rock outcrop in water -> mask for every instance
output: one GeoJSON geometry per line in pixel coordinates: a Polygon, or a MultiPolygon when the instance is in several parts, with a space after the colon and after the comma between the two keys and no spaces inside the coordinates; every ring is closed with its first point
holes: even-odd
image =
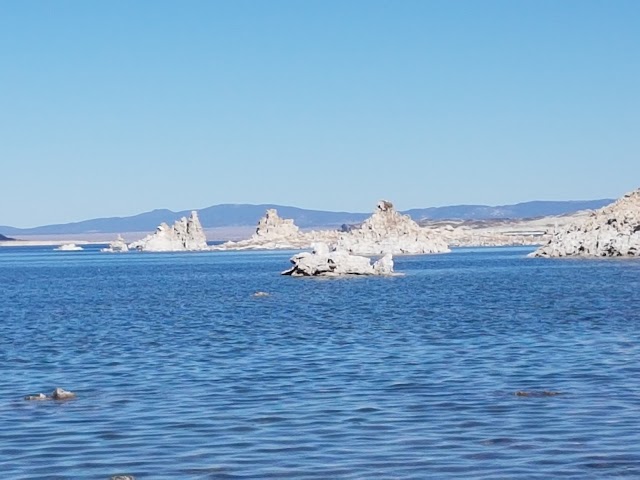
{"type": "Polygon", "coordinates": [[[57,387],[52,393],[51,395],[46,395],[43,393],[32,395],[26,395],[25,400],[33,401],[50,400],[67,400],[75,398],[76,394],[72,392],[64,390],[64,389],[57,387]]]}
{"type": "Polygon", "coordinates": [[[401,214],[395,210],[391,202],[382,201],[377,204],[376,211],[358,227],[340,235],[336,244],[336,250],[342,250],[359,255],[381,255],[389,253],[394,255],[403,254],[424,254],[449,252],[450,250],[444,240],[439,236],[421,227],[407,215],[401,214]]]}
{"type": "Polygon", "coordinates": [[[534,257],[557,257],[580,256],[615,257],[640,257],[640,188],[609,205],[593,212],[584,220],[572,223],[553,233],[551,240],[530,255],[534,257]]]}
{"type": "Polygon", "coordinates": [[[284,219],[279,216],[276,209],[268,209],[264,217],[259,220],[255,233],[249,239],[236,242],[227,242],[221,245],[212,246],[211,250],[254,250],[261,249],[265,250],[288,249],[294,250],[308,248],[315,242],[321,241],[328,242],[331,238],[336,239],[338,234],[334,231],[310,232],[301,232],[292,219],[284,219]]]}
{"type": "Polygon", "coordinates": [[[214,250],[277,249],[302,249],[309,248],[316,243],[324,243],[334,246],[333,250],[346,252],[358,255],[410,254],[441,253],[450,251],[442,236],[421,227],[408,216],[398,213],[390,202],[381,201],[373,215],[359,226],[340,232],[336,230],[301,232],[292,220],[279,218],[275,209],[270,209],[260,221],[254,235],[249,239],[237,242],[230,242],[210,248],[214,250]]]}
{"type": "Polygon", "coordinates": [[[115,253],[124,253],[130,251],[127,244],[120,234],[116,239],[109,243],[108,247],[101,249],[102,252],[115,253]]]}
{"type": "Polygon", "coordinates": [[[304,252],[293,256],[290,260],[293,265],[293,267],[281,273],[284,275],[301,276],[330,276],[353,275],[389,275],[393,274],[393,262],[392,257],[389,253],[372,265],[370,259],[366,257],[353,255],[345,251],[330,251],[328,245],[323,243],[318,243],[313,245],[313,252],[304,252]]]}
{"type": "Polygon", "coordinates": [[[62,251],[80,251],[84,249],[80,246],[79,246],[74,243],[70,243],[66,244],[63,244],[53,250],[62,251]]]}
{"type": "Polygon", "coordinates": [[[196,211],[192,211],[188,218],[184,217],[174,223],[171,227],[165,223],[161,224],[154,233],[129,245],[128,248],[151,252],[199,251],[208,250],[209,248],[206,242],[206,237],[196,211]]]}

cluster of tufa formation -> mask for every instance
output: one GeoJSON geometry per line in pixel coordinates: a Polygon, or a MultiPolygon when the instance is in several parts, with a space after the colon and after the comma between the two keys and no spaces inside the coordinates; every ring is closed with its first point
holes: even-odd
{"type": "Polygon", "coordinates": [[[538,257],[594,256],[603,257],[640,256],[640,188],[609,205],[591,213],[585,220],[569,224],[553,234],[552,239],[529,256],[538,257]]]}
{"type": "Polygon", "coordinates": [[[188,218],[184,217],[174,223],[171,227],[165,223],[158,226],[156,232],[145,237],[129,245],[128,249],[135,249],[143,251],[156,252],[197,251],[208,250],[209,248],[206,242],[206,237],[200,222],[196,211],[192,211],[188,218]]]}
{"type": "Polygon", "coordinates": [[[370,259],[366,257],[353,255],[345,251],[331,251],[326,243],[317,243],[312,246],[312,252],[304,252],[291,257],[293,267],[281,273],[285,275],[300,276],[331,276],[354,275],[392,275],[394,266],[391,254],[386,255],[372,265],[370,259]]]}
{"type": "Polygon", "coordinates": [[[450,251],[446,243],[438,232],[422,228],[408,216],[398,213],[390,202],[383,201],[378,204],[376,211],[359,226],[340,232],[336,230],[301,232],[291,219],[281,219],[273,208],[259,221],[255,234],[249,239],[237,242],[229,242],[211,248],[217,250],[276,249],[300,249],[309,248],[316,243],[324,243],[333,245],[333,250],[346,252],[358,255],[413,254],[443,253],[450,251]]]}
{"type": "Polygon", "coordinates": [[[363,222],[361,226],[340,235],[336,244],[336,250],[344,250],[357,255],[414,254],[446,253],[450,251],[447,244],[440,236],[421,227],[407,215],[401,214],[395,210],[391,202],[380,201],[374,214],[363,222]]]}

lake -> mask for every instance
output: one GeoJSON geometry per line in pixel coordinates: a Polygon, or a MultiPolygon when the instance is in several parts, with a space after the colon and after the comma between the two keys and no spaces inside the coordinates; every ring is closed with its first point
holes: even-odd
{"type": "Polygon", "coordinates": [[[394,258],[399,277],[321,279],[280,277],[292,252],[225,252],[161,254],[103,254],[94,246],[79,252],[58,252],[49,247],[0,247],[0,470],[7,479],[106,479],[115,474],[135,475],[136,479],[459,479],[640,478],[640,260],[527,259],[530,248],[457,249],[451,254],[394,258]],[[58,386],[78,393],[74,401],[27,402],[26,394],[49,393],[58,386]],[[268,297],[252,297],[257,290],[270,293],[268,297]]]}

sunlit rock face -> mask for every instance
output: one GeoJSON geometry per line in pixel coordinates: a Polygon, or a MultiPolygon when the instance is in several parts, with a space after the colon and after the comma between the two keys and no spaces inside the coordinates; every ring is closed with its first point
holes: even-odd
{"type": "Polygon", "coordinates": [[[300,234],[299,228],[295,224],[292,219],[284,219],[279,217],[276,209],[268,209],[265,214],[265,216],[260,219],[255,233],[252,238],[255,240],[276,241],[280,239],[296,239],[300,234]]]}
{"type": "Polygon", "coordinates": [[[370,259],[366,257],[353,255],[345,251],[331,251],[328,245],[324,243],[313,244],[313,252],[303,252],[294,256],[290,260],[293,266],[282,273],[283,275],[300,276],[333,276],[356,275],[393,275],[393,257],[389,254],[372,264],[370,259]]]}
{"type": "Polygon", "coordinates": [[[101,249],[102,252],[115,253],[123,253],[128,252],[129,249],[127,244],[120,234],[116,239],[109,243],[108,247],[101,249]]]}
{"type": "Polygon", "coordinates": [[[80,251],[84,249],[80,246],[79,246],[74,243],[67,243],[69,244],[64,244],[54,249],[54,250],[63,251],[80,251]]]}
{"type": "Polygon", "coordinates": [[[176,221],[172,227],[163,222],[154,233],[129,245],[129,249],[137,249],[142,251],[157,252],[194,251],[208,250],[209,248],[206,242],[206,237],[196,211],[193,211],[189,217],[184,217],[176,221]]]}
{"type": "Polygon", "coordinates": [[[284,219],[279,217],[276,209],[268,209],[265,215],[259,221],[255,233],[248,239],[236,242],[229,242],[211,247],[212,250],[254,250],[261,249],[266,250],[287,249],[291,249],[295,250],[300,249],[310,248],[313,243],[319,241],[329,242],[336,239],[338,235],[336,231],[321,231],[301,232],[292,219],[284,219]]]}
{"type": "Polygon", "coordinates": [[[251,238],[237,242],[229,242],[211,248],[215,250],[278,249],[308,249],[315,243],[325,243],[333,246],[332,250],[343,251],[358,255],[411,254],[438,253],[450,251],[442,235],[421,227],[408,216],[398,213],[390,202],[381,201],[373,215],[359,226],[351,228],[344,232],[333,230],[303,232],[294,224],[293,220],[280,218],[274,209],[270,209],[259,222],[255,233],[251,238]]]}
{"type": "Polygon", "coordinates": [[[595,256],[600,257],[640,257],[640,188],[627,194],[612,204],[592,212],[585,220],[572,223],[553,233],[552,238],[544,245],[530,255],[536,257],[595,256]]]}
{"type": "Polygon", "coordinates": [[[441,253],[450,251],[445,241],[438,234],[421,227],[407,215],[401,214],[395,210],[391,202],[381,200],[378,204],[375,212],[357,228],[341,234],[336,243],[336,250],[342,250],[359,255],[382,255],[388,253],[395,255],[402,254],[418,254],[441,253]]]}

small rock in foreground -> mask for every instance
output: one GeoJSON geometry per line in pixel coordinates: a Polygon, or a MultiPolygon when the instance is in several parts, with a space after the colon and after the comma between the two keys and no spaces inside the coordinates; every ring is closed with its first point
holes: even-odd
{"type": "Polygon", "coordinates": [[[76,397],[76,394],[72,392],[64,390],[65,389],[60,388],[56,388],[52,394],[52,398],[55,400],[62,400],[71,399],[76,397]]]}
{"type": "Polygon", "coordinates": [[[515,392],[515,395],[521,397],[543,397],[560,395],[561,393],[562,392],[548,391],[544,390],[546,391],[519,391],[515,392]]]}
{"type": "Polygon", "coordinates": [[[43,393],[32,395],[28,395],[23,398],[29,401],[52,400],[67,400],[75,398],[76,394],[58,387],[53,391],[51,395],[46,395],[43,393]]]}
{"type": "Polygon", "coordinates": [[[49,398],[49,397],[43,393],[39,393],[40,394],[31,395],[24,396],[25,400],[31,401],[46,400],[50,399],[49,398]]]}

